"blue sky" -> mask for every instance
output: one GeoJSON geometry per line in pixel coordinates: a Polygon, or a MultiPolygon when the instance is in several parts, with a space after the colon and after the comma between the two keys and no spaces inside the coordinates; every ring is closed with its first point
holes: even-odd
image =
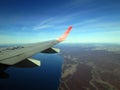
{"type": "Polygon", "coordinates": [[[120,43],[120,0],[1,0],[0,3],[0,44],[4,44],[25,43],[31,43],[55,39],[61,35],[69,26],[73,26],[73,29],[66,41],[63,43],[120,43]]]}

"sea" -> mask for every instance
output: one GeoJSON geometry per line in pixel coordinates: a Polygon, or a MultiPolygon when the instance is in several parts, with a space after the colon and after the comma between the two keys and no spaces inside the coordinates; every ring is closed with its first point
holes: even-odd
{"type": "Polygon", "coordinates": [[[6,78],[0,78],[0,90],[58,90],[61,74],[62,70],[62,66],[63,60],[64,60],[62,56],[58,54],[47,54],[39,53],[31,57],[33,58],[41,61],[41,65],[40,67],[26,68],[22,68],[10,67],[4,71],[8,74],[8,77],[6,78]]]}

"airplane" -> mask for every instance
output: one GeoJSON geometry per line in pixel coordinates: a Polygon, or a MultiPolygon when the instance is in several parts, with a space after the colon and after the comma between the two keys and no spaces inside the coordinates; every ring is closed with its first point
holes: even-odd
{"type": "Polygon", "coordinates": [[[30,44],[22,46],[17,46],[5,48],[0,48],[0,72],[4,71],[5,70],[10,66],[21,67],[34,67],[42,65],[40,64],[42,63],[38,60],[36,60],[30,57],[33,56],[33,55],[41,52],[42,53],[56,53],[60,52],[60,50],[56,48],[53,48],[53,46],[65,40],[72,29],[72,26],[70,26],[63,35],[58,38],[54,40],[52,40],[36,43],[30,44]]]}

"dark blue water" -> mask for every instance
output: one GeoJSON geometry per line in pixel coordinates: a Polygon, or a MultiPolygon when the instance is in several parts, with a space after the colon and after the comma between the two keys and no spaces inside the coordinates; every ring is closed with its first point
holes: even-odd
{"type": "Polygon", "coordinates": [[[33,58],[34,58],[41,61],[41,65],[40,67],[28,68],[19,68],[11,67],[6,70],[6,71],[10,76],[9,78],[5,79],[0,79],[0,90],[57,90],[59,85],[59,80],[61,76],[61,72],[62,66],[63,58],[61,57],[57,54],[36,54],[38,55],[34,55],[33,58]]]}

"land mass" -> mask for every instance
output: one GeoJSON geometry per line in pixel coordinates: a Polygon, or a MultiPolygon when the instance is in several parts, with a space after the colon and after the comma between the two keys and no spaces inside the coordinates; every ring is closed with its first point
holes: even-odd
{"type": "Polygon", "coordinates": [[[72,44],[68,45],[63,45],[65,46],[61,47],[62,49],[61,53],[64,58],[64,62],[62,68],[62,76],[60,81],[59,90],[120,90],[120,45],[102,44],[81,44],[83,45],[75,44],[72,44]]]}

